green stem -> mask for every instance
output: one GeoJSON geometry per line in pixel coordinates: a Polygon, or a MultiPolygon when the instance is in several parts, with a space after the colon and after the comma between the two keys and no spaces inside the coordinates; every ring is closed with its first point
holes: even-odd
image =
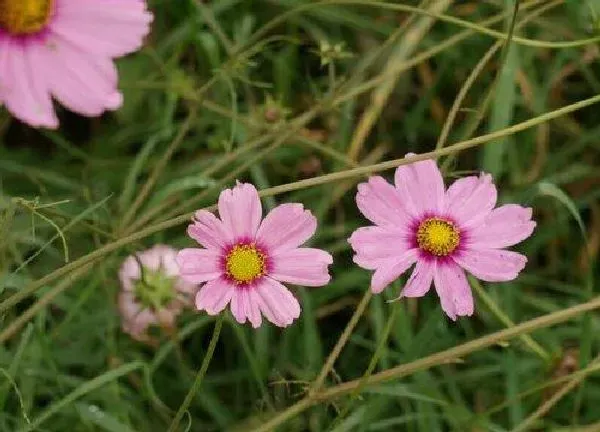
{"type": "Polygon", "coordinates": [[[252,430],[252,432],[264,432],[271,431],[279,426],[317,403],[325,402],[351,393],[360,386],[369,386],[383,383],[403,377],[444,364],[472,353],[536,330],[552,326],[569,320],[586,313],[600,308],[600,296],[590,301],[527,321],[510,328],[490,334],[454,347],[393,368],[382,371],[367,378],[363,384],[362,378],[343,383],[308,396],[283,411],[260,426],[252,430]]]}
{"type": "Polygon", "coordinates": [[[138,193],[136,198],[122,218],[119,227],[119,232],[123,232],[126,227],[131,224],[138,210],[143,204],[158,181],[161,175],[171,159],[173,155],[183,142],[188,133],[192,127],[196,118],[196,109],[192,108],[177,135],[172,141],[164,154],[157,163],[144,185],[138,193]]]}
{"type": "Polygon", "coordinates": [[[371,290],[367,290],[339,339],[326,361],[319,374],[319,375],[311,387],[311,394],[320,390],[323,385],[325,380],[332,369],[336,360],[339,356],[363,314],[372,296],[371,290]]]}
{"type": "Polygon", "coordinates": [[[218,318],[216,322],[206,355],[205,355],[200,369],[194,381],[183,402],[180,406],[167,432],[175,432],[184,414],[189,407],[195,395],[200,389],[202,382],[214,353],[215,348],[219,337],[225,315],[222,313],[218,318]]]}
{"type": "MultiPolygon", "coordinates": [[[[494,316],[507,327],[514,327],[515,323],[504,313],[482,287],[480,283],[475,278],[469,278],[471,285],[481,299],[494,316]]],[[[551,361],[551,355],[529,335],[525,334],[521,336],[522,341],[534,352],[540,356],[545,361],[551,361]]]]}
{"type": "MultiPolygon", "coordinates": [[[[321,8],[330,5],[358,5],[386,10],[399,11],[432,17],[440,21],[448,23],[480,33],[501,40],[506,40],[510,37],[507,33],[499,31],[448,15],[413,6],[379,1],[353,0],[323,0],[304,4],[278,16],[264,26],[248,39],[247,44],[251,44],[258,40],[274,28],[282,24],[292,16],[311,9],[321,8]]],[[[597,43],[600,37],[594,37],[569,41],[547,41],[517,37],[513,37],[513,42],[524,46],[555,49],[566,48],[572,48],[597,43]]],[[[532,1],[531,4],[535,6],[539,2],[532,1]]]]}
{"type": "Polygon", "coordinates": [[[201,13],[202,17],[210,28],[216,35],[225,49],[228,55],[232,55],[234,51],[234,45],[228,37],[225,32],[219,24],[211,8],[204,4],[199,0],[195,0],[194,3],[196,7],[201,13]]]}
{"type": "Polygon", "coordinates": [[[354,402],[367,382],[382,355],[385,351],[390,334],[397,317],[401,309],[400,304],[396,303],[387,321],[383,332],[375,351],[365,372],[359,381],[358,385],[350,395],[350,399],[342,411],[338,415],[336,420],[330,430],[335,430],[336,428],[352,408],[354,402]]]}
{"type": "MultiPolygon", "coordinates": [[[[326,184],[376,172],[383,171],[423,160],[434,159],[491,142],[499,138],[520,132],[541,124],[600,102],[600,95],[594,96],[514,125],[507,128],[461,142],[436,151],[428,152],[413,156],[337,172],[274,187],[260,191],[260,197],[272,196],[313,186],[326,184]]],[[[22,300],[28,297],[43,286],[72,271],[88,263],[98,260],[109,253],[138,240],[145,238],[153,234],[189,221],[194,212],[190,212],[166,221],[153,225],[108,244],[62,267],[31,283],[5,300],[0,305],[0,313],[5,312],[22,300]]],[[[214,206],[204,208],[208,210],[215,207],[214,206]]]]}
{"type": "Polygon", "coordinates": [[[237,325],[234,321],[232,325],[235,332],[238,338],[249,363],[251,371],[260,389],[263,400],[271,411],[275,411],[275,408],[272,403],[267,389],[264,383],[260,368],[258,364],[246,337],[242,326],[237,325]]]}
{"type": "MultiPolygon", "coordinates": [[[[574,377],[557,391],[547,400],[543,403],[529,416],[525,420],[512,430],[512,432],[524,432],[531,429],[532,425],[539,419],[549,412],[561,399],[583,382],[587,376],[587,374],[579,374],[574,377]]],[[[592,366],[600,363],[600,356],[593,361],[592,366]]]]}

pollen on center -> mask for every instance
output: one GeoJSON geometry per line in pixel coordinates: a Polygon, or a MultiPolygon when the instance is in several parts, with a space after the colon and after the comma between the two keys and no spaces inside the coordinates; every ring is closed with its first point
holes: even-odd
{"type": "Polygon", "coordinates": [[[264,253],[257,248],[253,243],[248,244],[236,244],[227,255],[225,261],[227,275],[238,284],[247,284],[266,274],[266,258],[264,253]]]}
{"type": "Polygon", "coordinates": [[[446,256],[453,252],[458,246],[460,242],[460,232],[453,222],[440,218],[432,217],[421,222],[418,228],[416,237],[418,246],[423,250],[433,255],[441,257],[446,256]]]}
{"type": "Polygon", "coordinates": [[[16,35],[28,35],[37,33],[43,30],[47,25],[52,17],[54,9],[54,0],[0,0],[0,27],[9,33],[16,35]]]}

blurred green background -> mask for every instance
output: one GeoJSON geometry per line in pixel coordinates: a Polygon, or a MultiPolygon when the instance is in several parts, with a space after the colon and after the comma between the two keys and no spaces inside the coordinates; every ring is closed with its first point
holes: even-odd
{"type": "MultiPolygon", "coordinates": [[[[0,431],[165,431],[187,392],[206,352],[215,318],[187,310],[174,334],[160,334],[157,346],[142,345],[121,332],[116,304],[118,268],[126,255],[160,242],[183,248],[194,244],[184,233],[188,211],[214,204],[219,191],[237,178],[271,190],[263,202],[266,210],[284,201],[301,202],[317,216],[321,225],[311,243],[334,254],[333,280],[326,288],[293,288],[303,307],[301,318],[285,331],[268,324],[256,330],[226,321],[206,377],[180,427],[180,431],[254,430],[305,396],[370,283],[370,273],[353,265],[347,238],[355,228],[367,224],[354,205],[355,185],[367,177],[351,173],[323,180],[324,175],[443,148],[495,131],[504,131],[498,138],[464,150],[450,150],[438,160],[448,183],[459,176],[484,170],[493,173],[502,201],[532,206],[538,226],[533,236],[517,248],[530,258],[524,273],[512,283],[476,285],[476,315],[453,323],[443,314],[433,293],[418,301],[385,302],[395,297],[404,280],[371,301],[326,381],[329,387],[363,376],[378,345],[382,346],[373,373],[405,364],[519,323],[591,300],[596,294],[594,275],[600,239],[600,116],[595,105],[547,118],[537,117],[600,94],[599,56],[600,2],[593,0],[474,0],[372,1],[224,0],[203,2],[155,0],[149,4],[155,15],[152,33],[141,51],[117,62],[126,103],[119,111],[91,120],[60,110],[61,128],[56,131],[33,130],[0,111],[0,272],[1,278],[0,431]],[[538,119],[518,133],[507,127],[531,119],[538,119]]],[[[337,398],[327,398],[278,426],[280,431],[600,431],[600,381],[595,358],[599,345],[600,317],[592,311],[552,327],[543,326],[530,335],[491,345],[468,356],[433,362],[426,369],[337,398]]]]}

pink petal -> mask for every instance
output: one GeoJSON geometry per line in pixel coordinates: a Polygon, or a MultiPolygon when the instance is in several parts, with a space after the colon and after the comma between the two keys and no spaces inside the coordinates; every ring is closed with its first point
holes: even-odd
{"type": "Polygon", "coordinates": [[[122,105],[122,96],[117,89],[118,77],[116,67],[110,58],[96,56],[57,37],[53,37],[53,40],[48,40],[39,53],[45,65],[52,65],[44,68],[50,90],[59,102],[71,110],[85,116],[97,116],[108,110],[115,110],[122,105]]]}
{"type": "Polygon", "coordinates": [[[152,16],[146,10],[145,1],[128,1],[106,0],[101,2],[89,0],[71,1],[56,1],[56,10],[47,32],[43,36],[23,39],[9,37],[3,32],[0,36],[0,99],[15,116],[35,127],[57,128],[58,124],[50,95],[54,95],[63,105],[83,115],[96,116],[107,110],[114,110],[122,104],[122,95],[116,90],[117,72],[110,58],[131,52],[139,48],[143,38],[148,32],[152,16]]]}
{"type": "Polygon", "coordinates": [[[473,314],[474,310],[474,303],[472,293],[464,272],[460,267],[453,262],[449,261],[438,264],[434,273],[434,284],[441,302],[442,308],[447,315],[453,320],[458,316],[469,316],[473,314]]]}
{"type": "Polygon", "coordinates": [[[57,9],[51,25],[51,31],[74,44],[97,55],[115,58],[136,51],[141,47],[144,37],[148,34],[152,20],[152,15],[146,9],[145,1],[137,0],[133,1],[113,0],[105,0],[101,2],[90,0],[77,0],[73,1],[57,1],[57,9]]]}
{"type": "Polygon", "coordinates": [[[132,291],[134,288],[134,281],[140,280],[141,274],[140,267],[136,259],[132,256],[128,256],[123,263],[120,268],[119,273],[119,278],[123,289],[127,291],[132,291]]]}
{"type": "Polygon", "coordinates": [[[152,324],[156,324],[158,321],[157,317],[148,309],[142,309],[140,304],[136,302],[133,294],[128,292],[120,292],[118,299],[118,303],[119,311],[121,315],[122,327],[124,331],[136,339],[142,341],[147,339],[146,330],[152,324]]]}
{"type": "Polygon", "coordinates": [[[450,185],[446,193],[446,210],[451,207],[461,207],[466,203],[479,183],[479,177],[475,176],[467,176],[469,177],[464,177],[457,180],[450,185]]]}
{"type": "Polygon", "coordinates": [[[212,280],[220,277],[223,273],[221,262],[221,257],[219,253],[213,250],[190,248],[179,251],[176,259],[180,272],[182,278],[189,283],[200,283],[212,280]]]}
{"type": "Polygon", "coordinates": [[[232,233],[228,232],[223,223],[213,214],[205,210],[200,210],[195,213],[193,223],[188,226],[187,231],[188,235],[206,248],[212,248],[221,249],[233,243],[234,239],[232,233]]]}
{"type": "Polygon", "coordinates": [[[297,248],[280,252],[272,257],[272,268],[269,272],[269,277],[282,282],[286,282],[298,285],[309,286],[322,286],[327,284],[330,280],[330,276],[328,272],[328,265],[332,264],[333,260],[332,256],[323,250],[311,248],[297,248]]]}
{"type": "Polygon", "coordinates": [[[257,296],[257,302],[264,316],[272,323],[280,327],[288,327],[293,321],[299,317],[301,309],[297,300],[287,288],[278,282],[270,278],[263,278],[254,289],[257,296]]]}
{"type": "Polygon", "coordinates": [[[131,330],[131,335],[139,340],[145,340],[147,330],[150,325],[158,324],[158,320],[156,316],[148,309],[144,309],[136,315],[132,319],[129,323],[129,327],[131,330]]]}
{"type": "Polygon", "coordinates": [[[515,279],[526,264],[527,258],[521,254],[511,251],[491,249],[467,249],[453,256],[454,261],[474,276],[479,279],[490,282],[494,282],[509,281],[515,279]]]}
{"type": "Polygon", "coordinates": [[[531,220],[532,214],[531,208],[527,208],[514,204],[509,204],[494,209],[485,219],[482,224],[469,231],[468,241],[469,247],[474,249],[489,248],[495,249],[508,247],[518,243],[529,237],[532,233],[537,223],[531,220]]]}
{"type": "Polygon", "coordinates": [[[426,259],[419,259],[409,279],[400,294],[400,298],[405,297],[409,297],[411,298],[424,296],[430,289],[434,274],[436,264],[434,260],[426,259]]]}
{"type": "Polygon", "coordinates": [[[220,217],[226,229],[237,239],[243,238],[250,239],[254,238],[260,223],[262,215],[262,206],[256,189],[252,184],[242,183],[238,183],[233,188],[223,190],[219,196],[218,207],[220,217]]]}
{"type": "Polygon", "coordinates": [[[157,319],[158,323],[162,326],[168,327],[170,328],[174,327],[175,323],[177,317],[181,311],[181,306],[177,303],[168,306],[162,309],[156,311],[157,319]],[[174,305],[177,304],[178,306],[174,305]]]}
{"type": "Polygon", "coordinates": [[[404,210],[404,206],[399,193],[395,188],[381,177],[377,176],[369,178],[368,182],[359,184],[356,198],[356,202],[359,209],[364,216],[376,225],[385,226],[392,226],[402,230],[407,229],[411,221],[411,219],[404,210]]]}
{"type": "Polygon", "coordinates": [[[250,321],[253,328],[257,328],[261,325],[262,321],[259,305],[256,294],[253,288],[242,287],[235,290],[231,301],[231,310],[233,315],[238,322],[242,324],[246,322],[246,320],[250,321]]]}
{"type": "Polygon", "coordinates": [[[289,203],[280,205],[269,212],[263,221],[258,230],[256,237],[257,242],[268,249],[269,253],[274,254],[281,251],[294,249],[307,241],[316,231],[317,223],[316,219],[309,210],[305,210],[302,204],[289,203]]]}
{"type": "MultiPolygon", "coordinates": [[[[397,167],[395,174],[395,184],[402,201],[407,209],[413,217],[419,217],[426,213],[438,213],[443,209],[445,190],[443,179],[441,173],[434,160],[425,160],[397,167]]],[[[405,157],[416,156],[410,153],[405,157]]]]}
{"type": "Polygon", "coordinates": [[[255,289],[249,289],[248,292],[249,300],[251,307],[251,313],[252,315],[249,320],[254,328],[258,328],[262,323],[262,314],[261,299],[259,295],[255,289]]]}
{"type": "Polygon", "coordinates": [[[169,276],[174,277],[179,275],[179,267],[176,261],[178,251],[175,249],[167,245],[157,244],[149,250],[158,255],[159,261],[159,267],[165,274],[169,276]]]}
{"type": "MultiPolygon", "coordinates": [[[[151,248],[136,254],[144,267],[153,270],[165,269],[169,256],[174,260],[177,252],[169,246],[159,244],[154,246],[151,248]]],[[[176,265],[175,263],[168,263],[168,265],[176,265]]],[[[178,274],[177,267],[174,275],[178,274]]]]}
{"type": "Polygon", "coordinates": [[[483,174],[479,177],[472,176],[460,179],[450,186],[446,195],[446,211],[448,215],[455,219],[462,229],[476,226],[484,220],[495,206],[497,197],[497,191],[490,174],[483,174]]]}
{"type": "Polygon", "coordinates": [[[123,320],[129,321],[139,313],[141,309],[139,304],[136,302],[133,294],[129,292],[125,292],[121,291],[118,296],[118,305],[119,311],[123,320]]]}
{"type": "Polygon", "coordinates": [[[191,302],[191,298],[196,295],[199,289],[198,284],[185,281],[181,276],[176,282],[175,287],[179,293],[178,297],[182,302],[187,304],[191,302]]]}
{"type": "Polygon", "coordinates": [[[49,66],[40,55],[40,48],[38,44],[27,44],[0,34],[0,99],[14,116],[34,127],[43,127],[54,128],[58,127],[58,122],[50,96],[47,72],[49,66]]]}
{"type": "Polygon", "coordinates": [[[391,258],[381,263],[381,267],[378,267],[372,277],[371,284],[371,291],[376,294],[381,292],[386,287],[395,280],[417,261],[418,253],[417,249],[411,249],[394,258],[391,258]]]}
{"type": "Polygon", "coordinates": [[[231,299],[230,306],[232,314],[238,323],[242,324],[246,322],[246,315],[245,304],[244,299],[246,295],[246,289],[244,288],[242,289],[236,288],[231,299]]]}
{"type": "Polygon", "coordinates": [[[373,270],[380,266],[381,262],[400,255],[407,251],[412,247],[408,232],[403,232],[390,226],[383,227],[375,226],[361,227],[355,231],[348,240],[352,248],[356,253],[353,259],[356,264],[365,269],[373,270]]]}
{"type": "Polygon", "coordinates": [[[236,287],[224,278],[218,278],[210,281],[200,288],[199,292],[196,295],[195,304],[198,311],[205,310],[210,315],[217,315],[228,305],[232,298],[236,289],[236,287]]]}

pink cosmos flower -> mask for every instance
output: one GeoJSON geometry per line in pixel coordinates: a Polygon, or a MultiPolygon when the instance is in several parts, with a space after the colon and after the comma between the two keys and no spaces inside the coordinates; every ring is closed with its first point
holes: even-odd
{"type": "Polygon", "coordinates": [[[119,274],[122,290],[119,294],[118,304],[122,320],[122,330],[141,341],[149,341],[147,330],[150,325],[159,325],[165,328],[174,328],[176,318],[185,306],[190,305],[192,295],[196,293],[198,286],[186,282],[179,276],[179,269],[176,263],[177,250],[165,245],[157,245],[149,249],[126,258],[120,269],[119,274]]]}
{"type": "Polygon", "coordinates": [[[371,282],[371,290],[377,294],[416,263],[415,267],[399,297],[420,297],[426,295],[433,281],[444,312],[453,320],[458,316],[471,316],[474,311],[473,297],[464,270],[479,279],[490,282],[508,281],[516,278],[527,262],[527,258],[521,254],[503,249],[518,243],[531,235],[536,225],[531,219],[533,210],[513,204],[504,205],[496,208],[497,192],[490,175],[471,176],[456,180],[446,191],[441,173],[433,161],[429,160],[398,167],[395,174],[395,187],[380,177],[371,177],[368,182],[359,185],[356,201],[360,210],[375,226],[358,228],[348,240],[355,252],[354,262],[366,269],[375,270],[371,282]]]}
{"type": "Polygon", "coordinates": [[[262,206],[256,189],[253,185],[238,183],[235,187],[222,191],[218,201],[219,219],[210,212],[202,210],[196,212],[193,223],[188,227],[187,234],[205,248],[180,250],[177,259],[182,277],[191,283],[205,283],[196,296],[196,308],[212,315],[219,314],[230,302],[233,315],[240,324],[248,320],[255,329],[261,325],[263,315],[271,322],[280,327],[289,326],[300,314],[300,306],[297,300],[281,282],[310,286],[322,286],[329,282],[328,266],[333,260],[330,254],[320,249],[299,247],[313,235],[317,225],[316,218],[300,204],[283,204],[271,210],[262,221],[262,206]]]}
{"type": "Polygon", "coordinates": [[[106,110],[115,110],[122,105],[122,96],[117,89],[118,76],[113,59],[140,49],[143,38],[147,35],[152,18],[143,0],[0,0],[0,100],[14,116],[34,127],[57,128],[58,121],[53,108],[52,97],[71,110],[86,116],[98,116],[106,110]]]}

